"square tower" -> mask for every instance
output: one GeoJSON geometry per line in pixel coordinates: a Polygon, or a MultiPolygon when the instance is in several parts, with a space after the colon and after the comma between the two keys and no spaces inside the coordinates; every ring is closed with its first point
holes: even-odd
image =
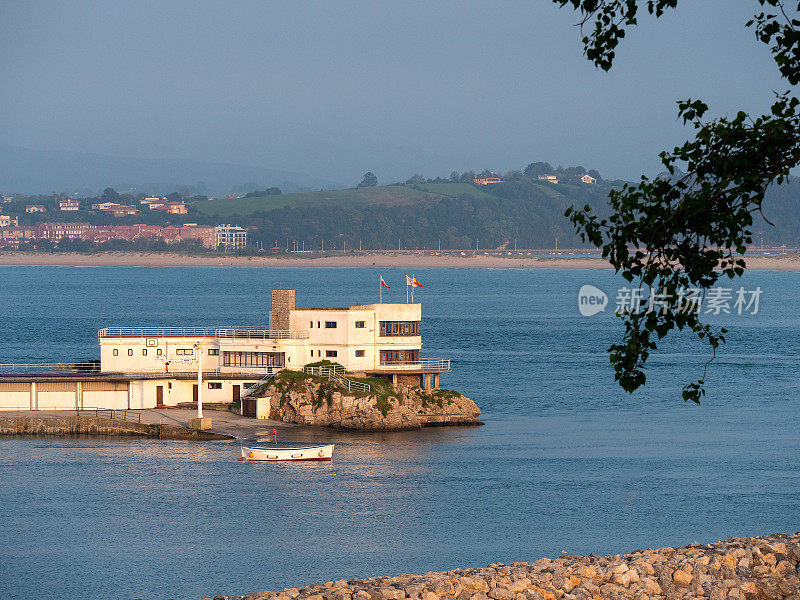
{"type": "Polygon", "coordinates": [[[270,313],[270,329],[274,331],[287,331],[290,329],[289,316],[291,310],[295,309],[295,290],[272,290],[272,305],[270,313]]]}

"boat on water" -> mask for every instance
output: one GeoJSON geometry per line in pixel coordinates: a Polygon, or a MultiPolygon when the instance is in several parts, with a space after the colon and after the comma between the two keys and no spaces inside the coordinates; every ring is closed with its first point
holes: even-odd
{"type": "Polygon", "coordinates": [[[328,461],[332,460],[334,445],[328,445],[300,448],[291,448],[241,447],[242,457],[238,460],[249,461],[328,461]]]}

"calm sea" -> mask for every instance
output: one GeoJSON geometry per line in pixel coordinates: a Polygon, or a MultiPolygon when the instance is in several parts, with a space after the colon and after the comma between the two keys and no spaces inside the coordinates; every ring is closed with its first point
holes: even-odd
{"type": "MultiPolygon", "coordinates": [[[[603,553],[800,529],[800,417],[797,409],[800,360],[800,273],[748,273],[742,285],[763,290],[758,315],[723,315],[715,321],[730,327],[729,342],[708,371],[708,396],[701,407],[680,401],[681,384],[700,376],[708,351],[687,337],[674,340],[652,360],[647,387],[630,396],[615,388],[605,349],[621,331],[618,322],[606,312],[586,319],[577,312],[577,289],[593,284],[613,297],[622,283],[607,271],[416,270],[423,287],[415,293],[423,308],[423,356],[454,359],[454,372],[443,376],[441,385],[463,391],[484,410],[485,427],[370,435],[315,431],[297,433],[297,441],[336,441],[335,460],[330,464],[266,465],[236,463],[238,444],[80,439],[0,439],[0,587],[4,598],[190,598],[255,591],[333,579],[436,570],[592,552],[603,553]]],[[[146,268],[0,267],[0,363],[61,361],[97,357],[96,331],[103,326],[266,325],[272,287],[295,288],[299,305],[341,305],[377,301],[379,271],[368,269],[146,268]]],[[[404,271],[384,269],[385,301],[405,301],[404,271]]]]}

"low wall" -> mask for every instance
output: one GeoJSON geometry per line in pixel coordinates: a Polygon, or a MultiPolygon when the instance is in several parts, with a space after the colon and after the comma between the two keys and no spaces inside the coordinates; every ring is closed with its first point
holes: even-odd
{"type": "Polygon", "coordinates": [[[485,568],[461,569],[445,572],[345,580],[274,591],[248,593],[244,596],[215,595],[214,600],[526,600],[592,600],[596,598],[651,599],[692,598],[715,600],[800,600],[800,579],[797,574],[800,557],[800,533],[793,535],[776,534],[764,537],[734,538],[706,545],[695,543],[685,547],[635,551],[625,555],[543,558],[532,563],[492,564],[485,568]]]}
{"type": "Polygon", "coordinates": [[[205,432],[169,425],[145,424],[100,417],[79,416],[57,417],[10,417],[0,417],[0,435],[18,436],[23,435],[70,436],[103,436],[138,437],[165,439],[186,439],[203,441],[233,439],[229,436],[205,432]]]}

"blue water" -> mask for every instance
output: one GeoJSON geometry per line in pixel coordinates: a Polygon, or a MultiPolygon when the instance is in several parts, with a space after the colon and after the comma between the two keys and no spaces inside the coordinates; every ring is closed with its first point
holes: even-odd
{"type": "MultiPolygon", "coordinates": [[[[759,315],[724,315],[714,321],[730,328],[729,340],[707,374],[708,395],[700,407],[680,401],[681,384],[699,377],[709,352],[687,336],[672,340],[652,361],[647,387],[630,397],[615,386],[604,349],[621,333],[619,323],[608,314],[580,317],[576,303],[577,288],[588,282],[613,295],[621,283],[606,271],[416,270],[422,284],[424,356],[453,358],[455,372],[442,376],[442,385],[463,391],[484,409],[485,427],[373,435],[299,430],[296,441],[333,440],[338,448],[330,464],[266,465],[236,463],[237,444],[79,439],[0,439],[0,585],[4,598],[192,598],[269,589],[331,579],[438,570],[568,554],[603,553],[800,529],[800,422],[797,391],[800,362],[800,273],[748,273],[743,285],[763,288],[759,315]]],[[[377,300],[378,271],[368,269],[142,268],[0,267],[0,362],[47,362],[96,357],[100,327],[211,324],[266,326],[270,289],[280,285],[297,290],[298,305],[343,305],[377,300]]],[[[404,272],[384,268],[381,273],[392,287],[383,300],[405,300],[404,272]]]]}

